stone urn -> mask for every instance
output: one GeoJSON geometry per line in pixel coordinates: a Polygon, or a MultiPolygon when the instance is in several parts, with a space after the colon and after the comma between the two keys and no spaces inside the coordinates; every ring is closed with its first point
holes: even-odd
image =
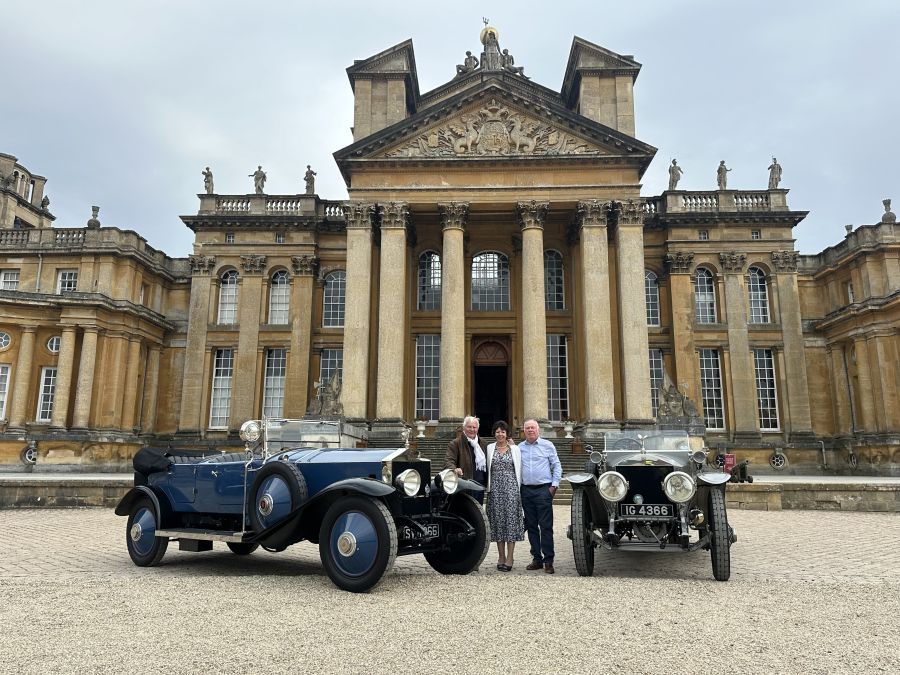
{"type": "Polygon", "coordinates": [[[426,421],[422,420],[417,420],[416,423],[417,434],[417,438],[424,438],[425,434],[424,433],[427,425],[426,421]]]}
{"type": "Polygon", "coordinates": [[[574,429],[575,422],[570,420],[566,420],[563,424],[563,428],[565,433],[565,438],[570,439],[574,437],[572,433],[574,429]]]}

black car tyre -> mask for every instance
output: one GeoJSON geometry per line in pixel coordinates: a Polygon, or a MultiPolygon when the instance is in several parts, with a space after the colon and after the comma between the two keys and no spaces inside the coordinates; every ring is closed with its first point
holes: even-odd
{"type": "Polygon", "coordinates": [[[590,505],[588,495],[584,489],[576,489],[573,495],[571,505],[572,546],[576,569],[580,576],[592,576],[594,571],[595,551],[591,538],[590,523],[590,505]]]}
{"type": "Polygon", "coordinates": [[[271,461],[260,469],[251,487],[248,508],[251,529],[258,532],[273,526],[284,519],[307,499],[308,495],[305,479],[294,464],[280,461],[271,461]]]}
{"type": "Polygon", "coordinates": [[[156,537],[156,531],[159,526],[158,520],[154,505],[149,497],[141,497],[135,501],[128,518],[126,528],[126,543],[129,555],[136,566],[144,567],[157,565],[165,554],[168,544],[168,539],[164,537],[156,537]]]}
{"type": "MultiPolygon", "coordinates": [[[[474,498],[467,494],[457,494],[452,497],[447,510],[458,517],[474,529],[475,534],[473,538],[451,543],[445,549],[423,553],[425,558],[432,568],[442,574],[467,574],[477,569],[486,557],[489,546],[489,524],[485,512],[474,498]]],[[[453,526],[452,521],[443,520],[442,525],[444,537],[464,528],[453,526]]]]}
{"type": "Polygon", "coordinates": [[[727,520],[724,491],[711,488],[709,496],[710,534],[710,549],[712,566],[714,578],[719,581],[727,581],[730,577],[730,547],[731,543],[730,530],[727,520]]]}
{"type": "Polygon", "coordinates": [[[259,548],[259,544],[254,543],[234,542],[226,542],[227,547],[235,554],[241,556],[245,556],[251,554],[259,548]]]}
{"type": "Polygon", "coordinates": [[[340,498],[327,511],[321,525],[319,535],[319,548],[321,561],[329,577],[338,588],[352,592],[365,592],[374,587],[392,567],[398,550],[398,540],[395,523],[389,510],[380,500],[362,496],[340,498]]]}

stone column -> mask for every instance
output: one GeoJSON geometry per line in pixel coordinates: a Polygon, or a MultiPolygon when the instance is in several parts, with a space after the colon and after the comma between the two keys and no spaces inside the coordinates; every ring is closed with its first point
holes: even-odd
{"type": "Polygon", "coordinates": [[[232,400],[229,427],[237,430],[245,420],[259,418],[259,411],[256,407],[256,398],[261,390],[261,384],[259,380],[259,328],[265,313],[267,301],[263,293],[263,275],[266,270],[266,255],[240,255],[240,264],[243,272],[239,299],[238,316],[239,330],[232,389],[232,400]]]}
{"type": "Polygon", "coordinates": [[[315,274],[318,268],[318,260],[315,255],[292,256],[291,261],[294,276],[291,292],[291,342],[286,371],[284,399],[284,416],[290,418],[299,418],[305,414],[308,404],[308,392],[310,376],[310,354],[313,310],[312,306],[315,274]]]}
{"type": "Polygon", "coordinates": [[[86,327],[83,334],[80,361],[79,363],[73,420],[73,429],[87,429],[89,425],[94,382],[98,336],[99,330],[95,327],[86,327]]]}
{"type": "Polygon", "coordinates": [[[858,385],[857,429],[864,432],[873,433],[877,431],[874,396],[873,395],[872,378],[873,374],[870,369],[867,341],[864,336],[856,336],[853,341],[853,345],[856,361],[856,368],[858,385]]]}
{"type": "Polygon", "coordinates": [[[369,331],[371,300],[372,234],[371,216],[375,208],[373,204],[352,203],[344,207],[347,227],[346,284],[342,387],[341,400],[345,416],[352,420],[365,420],[367,415],[369,365],[369,331]]]}
{"type": "Polygon", "coordinates": [[[465,278],[464,235],[469,209],[469,203],[444,203],[438,205],[443,229],[441,297],[440,392],[440,420],[451,424],[461,422],[465,414],[465,377],[467,370],[465,359],[465,278]]]}
{"type": "Polygon", "coordinates": [[[581,254],[584,338],[585,410],[589,425],[599,428],[607,427],[615,422],[610,306],[608,241],[607,232],[609,204],[598,200],[578,202],[577,218],[581,229],[581,254]]]}
{"type": "Polygon", "coordinates": [[[57,376],[51,422],[51,429],[64,430],[66,426],[74,367],[74,358],[76,335],[76,330],[74,326],[64,326],[61,330],[60,350],[57,365],[57,376]]]}
{"type": "Polygon", "coordinates": [[[653,423],[652,407],[650,395],[649,352],[646,311],[643,246],[643,213],[638,202],[629,200],[621,204],[616,232],[618,293],[624,415],[628,422],[639,424],[653,423]]]}
{"type": "Polygon", "coordinates": [[[734,418],[734,440],[756,441],[760,440],[757,405],[754,364],[750,350],[747,323],[747,298],[743,273],[747,255],[731,252],[718,254],[725,278],[725,317],[728,330],[728,342],[730,357],[729,372],[732,394],[731,408],[734,418]]]}
{"type": "Polygon", "coordinates": [[[137,418],[136,408],[138,392],[137,387],[140,371],[141,338],[132,336],[129,341],[125,375],[125,380],[120,427],[124,432],[134,432],[135,422],[137,418]]]}
{"type": "Polygon", "coordinates": [[[693,277],[693,253],[685,252],[674,252],[666,254],[665,261],[669,275],[672,312],[672,328],[674,352],[674,373],[670,373],[674,383],[696,404],[700,404],[699,378],[697,372],[697,354],[694,341],[694,319],[695,315],[693,277]]]}
{"type": "Polygon", "coordinates": [[[516,204],[522,232],[522,319],[523,389],[524,419],[533,418],[543,422],[548,419],[547,372],[547,340],[544,283],[543,242],[543,226],[550,203],[531,201],[516,204]]]}
{"type": "Polygon", "coordinates": [[[831,381],[833,395],[835,435],[849,435],[854,431],[850,395],[850,383],[844,359],[844,352],[842,344],[829,344],[826,348],[829,358],[831,381]]]}
{"type": "Polygon", "coordinates": [[[897,352],[892,345],[892,340],[896,345],[896,337],[889,334],[879,334],[874,339],[874,368],[880,380],[881,398],[883,402],[884,416],[883,429],[894,432],[900,431],[900,393],[894,383],[898,382],[900,367],[897,352]]]}
{"type": "Polygon", "coordinates": [[[216,258],[212,256],[193,255],[189,257],[192,274],[189,311],[182,386],[181,407],[178,428],[179,432],[189,434],[199,433],[205,425],[201,420],[205,390],[210,383],[204,380],[205,359],[208,352],[207,345],[207,333],[212,284],[211,276],[216,264],[216,258]]]}
{"type": "Polygon", "coordinates": [[[143,398],[143,403],[141,409],[141,431],[146,434],[154,433],[157,410],[157,400],[159,388],[159,372],[161,349],[159,345],[151,344],[148,348],[143,398]]]}
{"type": "Polygon", "coordinates": [[[791,428],[785,430],[791,438],[813,435],[809,394],[797,277],[797,261],[800,253],[794,251],[775,251],[771,253],[776,276],[778,306],[784,346],[784,360],[787,389],[785,393],[791,428]]]}
{"type": "Polygon", "coordinates": [[[383,207],[381,226],[377,384],[376,417],[383,422],[400,422],[403,418],[404,367],[405,363],[406,333],[407,264],[406,227],[408,215],[408,207],[405,203],[391,202],[383,207]]]}
{"type": "Polygon", "coordinates": [[[36,332],[36,326],[22,326],[21,342],[16,363],[12,402],[9,425],[10,430],[25,430],[26,407],[28,402],[36,332]]]}

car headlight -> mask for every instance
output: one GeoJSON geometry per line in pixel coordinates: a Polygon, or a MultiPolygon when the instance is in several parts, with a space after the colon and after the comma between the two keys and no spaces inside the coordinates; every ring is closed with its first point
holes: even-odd
{"type": "Polygon", "coordinates": [[[383,482],[389,485],[392,483],[392,472],[389,464],[385,463],[382,467],[381,477],[383,482]]]}
{"type": "Polygon", "coordinates": [[[459,484],[459,478],[453,469],[445,469],[435,476],[441,480],[436,481],[447,494],[453,494],[457,491],[459,484]]]}
{"type": "Polygon", "coordinates": [[[680,471],[676,471],[667,475],[663,481],[663,488],[666,495],[671,501],[678,503],[683,503],[689,501],[693,496],[696,490],[696,485],[694,480],[686,473],[680,471]]]}
{"type": "Polygon", "coordinates": [[[417,494],[421,485],[421,479],[419,473],[411,469],[407,469],[397,476],[395,481],[395,485],[403,490],[406,495],[411,497],[417,494]]]}
{"type": "Polygon", "coordinates": [[[259,421],[255,420],[250,420],[243,423],[240,429],[240,438],[246,442],[255,442],[261,437],[261,425],[259,421]]]}
{"type": "Polygon", "coordinates": [[[705,463],[707,456],[707,451],[699,449],[692,453],[692,460],[696,463],[701,465],[705,463]]]}
{"type": "Polygon", "coordinates": [[[625,497],[629,485],[626,479],[620,473],[613,471],[608,471],[601,475],[598,481],[598,488],[602,497],[608,501],[613,502],[619,502],[625,497]]]}

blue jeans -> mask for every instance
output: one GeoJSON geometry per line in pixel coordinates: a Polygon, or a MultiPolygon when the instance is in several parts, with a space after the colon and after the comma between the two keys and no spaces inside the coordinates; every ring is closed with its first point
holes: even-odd
{"type": "Polygon", "coordinates": [[[524,520],[530,546],[531,557],[533,561],[541,562],[546,565],[554,563],[553,516],[552,506],[553,500],[548,485],[535,486],[523,485],[521,489],[522,502],[524,513],[524,520]]]}

